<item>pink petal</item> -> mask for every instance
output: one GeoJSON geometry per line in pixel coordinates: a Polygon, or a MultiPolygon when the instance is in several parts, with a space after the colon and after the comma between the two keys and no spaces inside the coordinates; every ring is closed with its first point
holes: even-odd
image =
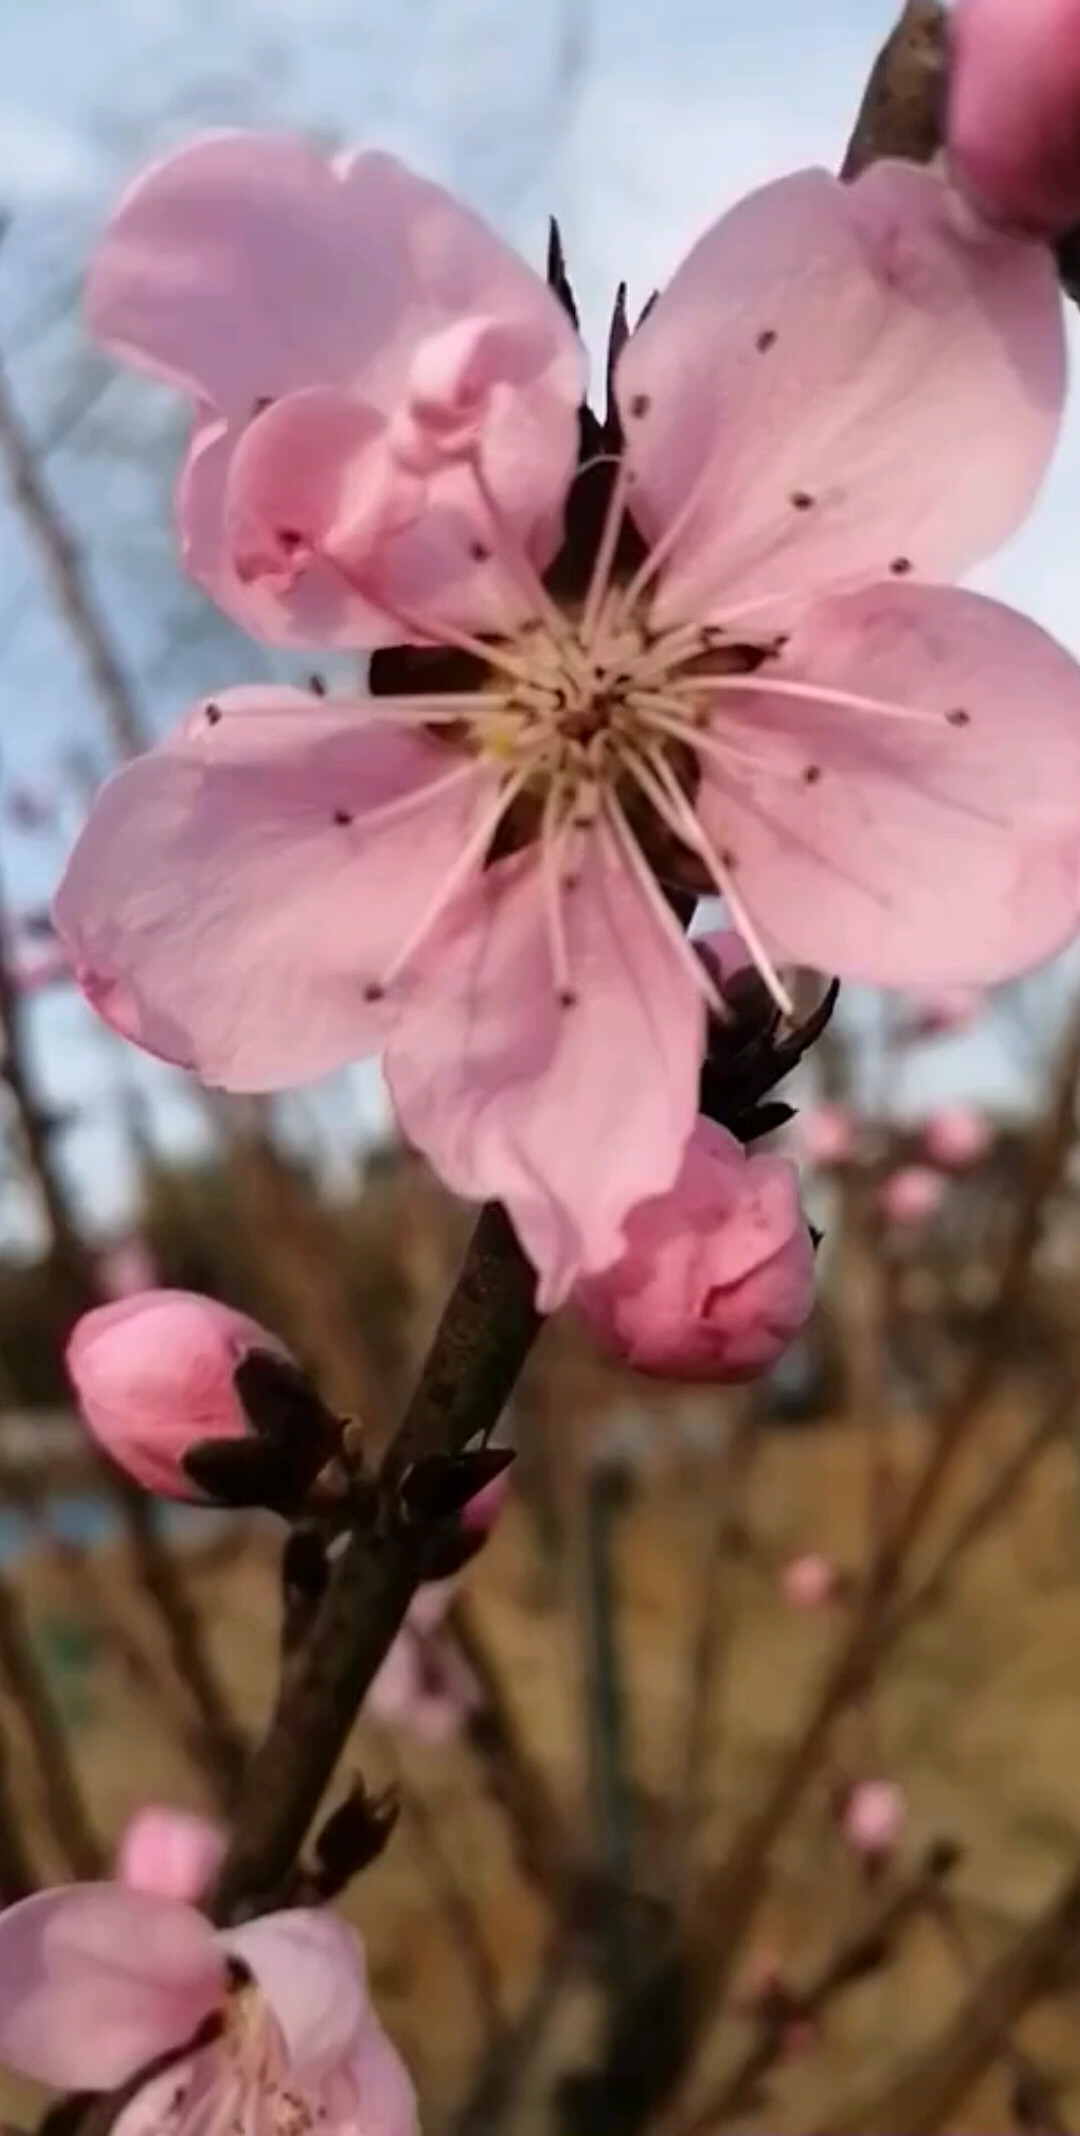
{"type": "MultiPolygon", "coordinates": [[[[259,576],[242,578],[235,559],[235,535],[227,499],[237,447],[246,434],[243,426],[206,414],[198,419],[177,488],[177,515],[184,568],[224,612],[253,636],[270,643],[301,646],[374,645],[401,640],[402,630],[365,602],[330,563],[308,557],[302,577],[284,591],[259,576]]],[[[251,428],[258,430],[264,417],[251,428]]]]}
{"type": "Polygon", "coordinates": [[[248,1967],[268,2003],[282,2033],[291,2067],[301,2082],[324,2076],[354,2050],[371,2014],[363,1949],[356,1934],[332,1913],[298,1909],[270,1915],[220,1935],[221,1947],[248,1967]]]}
{"type": "MultiPolygon", "coordinates": [[[[351,2111],[343,2111],[336,2122],[345,2136],[415,2136],[418,2125],[416,2090],[405,2064],[389,2036],[371,2013],[363,2029],[350,2066],[355,2099],[351,2111]]],[[[328,2103],[332,2135],[335,2120],[333,2088],[329,2090],[328,2103]]]]}
{"type": "Polygon", "coordinates": [[[579,1274],[604,1267],[619,1255],[626,1214],[643,1197],[663,1191],[675,1177],[695,1114],[705,1012],[693,981],[605,833],[591,839],[576,886],[564,899],[569,976],[578,998],[567,1008],[557,998],[536,859],[530,854],[491,869],[416,972],[412,999],[389,1043],[385,1070],[404,1133],[428,1155],[451,1189],[472,1199],[502,1200],[539,1275],[537,1301],[546,1312],[563,1300],[579,1274]],[[633,1105],[619,1101],[621,1079],[633,1077],[633,1105]]]}
{"type": "Polygon", "coordinates": [[[200,1914],[176,1901],[104,1883],[61,1888],[37,1895],[0,1913],[0,2058],[25,2075],[60,2088],[105,2089],[123,2082],[152,2057],[182,2045],[220,2004],[226,1973],[213,1932],[200,1914]]]}
{"type": "Polygon", "coordinates": [[[753,628],[781,623],[799,597],[813,590],[878,579],[900,557],[921,577],[953,576],[996,548],[1025,517],[1057,437],[1065,385],[1062,309],[1051,259],[1043,249],[992,233],[963,234],[941,179],[908,165],[881,163],[850,186],[810,170],[747,197],[697,244],[619,359],[617,384],[637,482],[635,512],[651,537],[667,530],[692,494],[696,499],[665,573],[658,610],[666,620],[703,619],[753,602],[753,628]]]}
{"type": "Polygon", "coordinates": [[[316,1077],[377,1048],[393,1015],[393,1004],[366,998],[448,875],[492,787],[491,777],[425,735],[372,719],[363,705],[319,703],[298,690],[235,690],[193,716],[175,738],[115,776],[98,795],[56,898],[56,922],[93,1000],[102,986],[119,984],[138,1008],[137,1043],[194,1066],[204,1080],[238,1090],[283,1087],[316,1077]]]}
{"type": "Polygon", "coordinates": [[[367,245],[369,260],[377,256],[376,197],[354,183],[346,190],[327,161],[297,137],[226,131],[202,137],[153,163],[135,179],[116,207],[91,268],[86,294],[91,331],[125,360],[234,416],[247,418],[256,402],[314,382],[348,379],[380,340],[402,303],[401,271],[364,272],[357,246],[367,245]]]}
{"type": "Polygon", "coordinates": [[[1080,823],[1080,667],[1035,624],[971,592],[889,584],[815,605],[769,677],[848,691],[934,715],[921,721],[816,700],[769,695],[768,684],[718,700],[713,731],[720,748],[727,732],[762,759],[761,773],[709,763],[698,805],[717,845],[729,855],[749,910],[790,960],[874,984],[923,986],[989,981],[1011,975],[1058,950],[1075,931],[1079,916],[1076,847],[1080,823]]]}
{"type": "Polygon", "coordinates": [[[950,19],[950,73],[947,135],[952,166],[982,209],[998,219],[1054,237],[1080,221],[1080,4],[1075,0],[960,0],[950,19]]]}

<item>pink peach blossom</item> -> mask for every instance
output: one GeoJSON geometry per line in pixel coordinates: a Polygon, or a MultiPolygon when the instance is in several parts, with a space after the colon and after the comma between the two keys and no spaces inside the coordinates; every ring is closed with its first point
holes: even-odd
{"type": "Polygon", "coordinates": [[[928,1118],[923,1128],[922,1139],[925,1155],[933,1163],[948,1171],[962,1171],[978,1164],[990,1148],[993,1140],[992,1129],[984,1114],[970,1106],[956,1105],[941,1108],[928,1118]]]}
{"type": "Polygon", "coordinates": [[[906,1803],[902,1789],[888,1780],[871,1778],[860,1781],[852,1788],[842,1810],[841,1824],[846,1837],[857,1852],[868,1858],[882,1858],[894,1850],[902,1834],[906,1818],[906,1803]]]}
{"type": "Polygon", "coordinates": [[[226,1841],[221,1829],[195,1814],[165,1806],[149,1805],[138,1811],[126,1825],[117,1853],[116,1875],[127,1888],[194,1904],[209,1888],[224,1856],[226,1841]]]}
{"type": "Polygon", "coordinates": [[[856,1120],[848,1109],[838,1104],[824,1103],[799,1110],[794,1132],[799,1154],[806,1162],[823,1169],[849,1163],[856,1155],[858,1143],[858,1128],[856,1120]]]}
{"type": "Polygon", "coordinates": [[[794,1610],[810,1613],[816,1612],[834,1599],[837,1589],[838,1579],[836,1567],[829,1558],[819,1552],[810,1552],[790,1561],[784,1568],[781,1581],[784,1598],[794,1610]]]}
{"type": "Polygon", "coordinates": [[[414,2089],[370,2002],[361,1945],[352,1931],[332,1915],[302,1910],[272,1914],[235,1929],[218,1931],[188,1904],[118,1884],[98,1883],[50,1890],[10,1907],[0,1915],[0,2059],[24,2076],[57,2088],[98,2091],[126,2085],[158,2057],[169,2056],[168,2064],[121,2105],[113,2125],[120,2136],[194,2136],[208,2128],[242,2127],[254,2136],[273,2136],[285,2126],[332,2136],[413,2136],[416,2120],[414,2089]]]}
{"type": "Polygon", "coordinates": [[[995,548],[1027,513],[1057,437],[1064,389],[1063,318],[1052,265],[1042,248],[963,223],[938,175],[880,163],[851,186],[805,171],[749,196],[698,243],[618,357],[614,388],[625,437],[585,598],[563,612],[546,586],[575,472],[584,354],[553,294],[465,209],[382,154],[325,162],[295,141],[229,134],[203,140],[153,166],[121,201],[90,276],[91,324],[114,351],[189,395],[196,420],[179,506],[188,567],[228,611],[268,638],[375,648],[397,641],[467,656],[458,692],[322,703],[283,687],[234,691],[198,709],[171,740],[114,778],[99,796],[56,901],[57,922],[90,1000],[134,1042],[235,1091],[291,1086],[380,1048],[401,1128],[460,1195],[503,1201],[536,1268],[542,1310],[618,1259],[630,1210],[673,1186],[694,1122],[710,973],[683,937],[656,882],[676,851],[714,886],[781,1006],[784,961],[903,986],[994,979],[1045,957],[1075,930],[1080,819],[1080,670],[1039,628],[991,601],[941,585],[995,548]],[[618,555],[630,527],[646,553],[628,582],[618,555]]]}
{"type": "Polygon", "coordinates": [[[882,1210],[889,1223],[901,1228],[920,1225],[935,1215],[942,1205],[947,1190],[939,1172],[926,1165],[910,1164],[898,1168],[883,1182],[879,1197],[882,1210]]]}
{"type": "Polygon", "coordinates": [[[248,1436],[250,1427],[234,1384],[235,1368],[250,1350],[266,1351],[283,1358],[290,1356],[282,1343],[246,1315],[208,1297],[177,1290],[149,1290],[96,1308],[80,1317],[67,1343],[66,1362],[85,1423],[108,1454],[144,1487],[168,1497],[197,1500],[204,1496],[185,1473],[184,1458],[203,1442],[248,1436]]]}
{"type": "Polygon", "coordinates": [[[797,1172],[784,1158],[748,1155],[730,1134],[708,1121],[699,1119],[688,1143],[679,1177],[670,1193],[641,1203],[629,1216],[625,1255],[609,1269],[578,1285],[573,1298],[595,1339],[609,1353],[638,1370],[688,1380],[740,1381],[769,1370],[806,1322],[813,1307],[813,1248],[800,1204],[797,1172]]]}
{"type": "Polygon", "coordinates": [[[950,19],[951,59],[947,137],[952,168],[982,211],[1007,225],[1053,237],[1080,221],[1080,5],[1077,0],[958,0],[950,19]]]}

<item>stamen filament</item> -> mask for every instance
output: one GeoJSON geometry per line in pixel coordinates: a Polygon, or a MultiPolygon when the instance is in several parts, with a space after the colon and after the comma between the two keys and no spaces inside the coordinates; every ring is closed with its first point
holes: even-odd
{"type": "Polygon", "coordinates": [[[669,906],[614,792],[610,791],[604,796],[604,813],[625,861],[641,888],[649,906],[712,1013],[722,1021],[730,1021],[730,1012],[702,959],[696,954],[676,915],[669,906]]]}
{"type": "Polygon", "coordinates": [[[628,755],[627,766],[662,819],[682,842],[702,859],[712,875],[719,894],[725,899],[733,918],[776,1005],[784,1016],[793,1022],[795,1007],[779,976],[739,890],[735,886],[730,867],[716,851],[705,830],[660,753],[649,751],[646,756],[628,755]]]}
{"type": "MultiPolygon", "coordinates": [[[[600,614],[610,586],[611,575],[625,511],[631,473],[624,453],[619,459],[587,591],[580,624],[580,637],[588,647],[596,637],[600,614]]],[[[594,663],[599,649],[593,645],[594,663]]]]}
{"type": "Polygon", "coordinates": [[[946,714],[933,712],[922,707],[911,707],[819,684],[788,678],[763,677],[760,672],[749,675],[689,676],[678,679],[679,692],[698,694],[718,694],[769,695],[825,704],[914,724],[945,727],[948,723],[946,714]]]}
{"type": "Polygon", "coordinates": [[[532,775],[534,765],[530,762],[501,787],[495,802],[484,814],[452,866],[385,971],[369,990],[374,1000],[384,995],[429,936],[459,889],[483,858],[505,815],[532,775]]]}

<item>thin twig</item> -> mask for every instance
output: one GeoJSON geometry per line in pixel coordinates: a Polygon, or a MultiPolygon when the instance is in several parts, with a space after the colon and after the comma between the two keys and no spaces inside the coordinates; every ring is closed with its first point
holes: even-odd
{"type": "Polygon", "coordinates": [[[488,2047],[502,2033],[502,2003],[499,1974],[472,1896],[463,1883],[439,1833],[438,1825],[420,1789],[412,1786],[403,1773],[399,1760],[394,1763],[394,1788],[404,1820],[411,1827],[431,1889],[447,1927],[454,1949],[470,1982],[488,2047]]]}
{"type": "Polygon", "coordinates": [[[101,1873],[105,1857],[89,1815],[67,1741],[67,1737],[33,1647],[17,1595],[6,1579],[0,1574],[0,1676],[12,1702],[20,1712],[38,1766],[42,1799],[54,1840],[64,1862],[77,1879],[92,1879],[101,1873]]]}
{"type": "Polygon", "coordinates": [[[38,1880],[27,1850],[11,1786],[10,1763],[7,1742],[0,1733],[0,1905],[6,1906],[30,1895],[38,1888],[38,1880]]]}
{"type": "Polygon", "coordinates": [[[266,1737],[251,1759],[242,1786],[233,1834],[212,1901],[216,1919],[229,1921],[273,1901],[292,1866],[369,1684],[398,1629],[416,1587],[425,1575],[439,1528],[402,1515],[399,1486],[410,1465],[428,1455],[453,1454],[493,1429],[540,1325],[534,1303],[535,1277],[502,1210],[491,1205],[480,1214],[458,1281],[439,1325],[419,1383],[380,1469],[375,1512],[351,1533],[309,1637],[304,1664],[284,1688],[266,1737]]]}
{"type": "Polygon", "coordinates": [[[619,1638],[614,1540],[627,1482],[621,1469],[607,1460],[588,1463],[581,1478],[579,1574],[578,1582],[584,1670],[583,1694],[592,1837],[601,1913],[601,1939],[606,1975],[613,1984],[621,1978],[626,1953],[623,1913],[633,1876],[634,1806],[627,1764],[625,1702],[619,1638]]]}
{"type": "Polygon", "coordinates": [[[499,1672],[473,1609],[464,1595],[453,1602],[447,1624],[468,1670],[480,1689],[481,1700],[466,1720],[466,1742],[481,1767],[489,1789],[505,1813],[513,1835],[517,1864],[559,1913],[570,1911],[580,1871],[563,1819],[543,1773],[521,1735],[499,1672]]]}
{"type": "Polygon", "coordinates": [[[1003,2040],[1031,2007],[1056,1988],[1064,1966],[1075,1957],[1080,1941],[1080,1865],[1074,1868],[1033,1926],[982,1978],[933,2042],[882,2087],[857,2099],[818,2128],[813,2136],[882,2136],[883,2131],[903,2131],[903,2136],[933,2136],[951,2119],[985,2069],[999,2056],[1003,2040]]]}
{"type": "Polygon", "coordinates": [[[547,2032],[564,1989],[573,1970],[574,1958],[572,1942],[560,1931],[545,1952],[537,1977],[518,2016],[507,2024],[481,2060],[464,2099],[451,2122],[450,2136],[496,2136],[510,2115],[533,2060],[547,2032]]]}

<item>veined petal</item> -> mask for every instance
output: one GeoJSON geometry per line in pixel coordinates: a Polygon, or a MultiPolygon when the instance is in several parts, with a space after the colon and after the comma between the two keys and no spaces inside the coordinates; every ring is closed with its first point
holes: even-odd
{"type": "Polygon", "coordinates": [[[1000,545],[1026,515],[1057,439],[1065,385],[1063,316],[1052,260],[1044,247],[960,223],[949,189],[935,173],[885,161],[848,186],[816,170],[793,175],[745,198],[699,242],[632,337],[618,362],[617,387],[636,481],[633,510],[651,540],[683,521],[664,572],[658,606],[660,620],[717,620],[746,603],[749,634],[784,622],[808,593],[885,578],[891,568],[925,578],[954,577],[1000,545]]]}
{"type": "Polygon", "coordinates": [[[497,787],[494,776],[428,736],[373,719],[364,704],[319,703],[297,690],[231,691],[187,721],[175,738],[117,774],[98,795],[56,897],[56,924],[90,997],[114,984],[137,1017],[136,1042],[194,1067],[203,1080],[237,1090],[271,1089],[308,1081],[376,1048],[394,1017],[394,1003],[370,996],[460,857],[463,845],[497,787]]]}
{"type": "Polygon", "coordinates": [[[387,1046],[386,1072],[402,1128],[456,1193],[504,1202],[538,1274],[537,1301],[545,1312],[564,1300],[577,1276],[607,1266],[622,1250],[624,1218],[639,1200],[664,1190],[676,1175],[695,1112],[705,1020],[700,992],[606,833],[591,836],[576,883],[564,897],[567,964],[575,999],[569,1007],[558,1000],[535,853],[489,868],[470,902],[416,966],[410,1000],[387,1046]],[[633,1103],[619,1097],[626,1076],[633,1079],[633,1103]]]}
{"type": "Polygon", "coordinates": [[[54,2087],[97,2090],[123,2083],[146,2062],[187,2042],[221,2003],[226,1981],[224,1962],[209,1923],[191,1907],[114,1883],[68,1886],[41,1893],[0,1913],[0,2059],[22,2073],[54,2087]]]}
{"type": "Polygon", "coordinates": [[[717,698],[712,731],[717,752],[707,762],[697,809],[717,846],[723,849],[751,914],[790,959],[869,983],[918,986],[1000,980],[1052,954],[1075,932],[1079,915],[1077,854],[1080,849],[1080,667],[1033,622],[973,593],[931,587],[881,586],[816,604],[792,637],[783,659],[745,691],[717,698]],[[721,763],[725,733],[760,759],[761,772],[721,763]],[[807,696],[770,694],[768,680],[807,688],[807,696]],[[836,703],[832,691],[850,692],[854,702],[836,703]]]}
{"type": "Polygon", "coordinates": [[[269,2005],[283,2037],[290,2066],[302,2082],[316,2080],[333,2069],[357,2048],[372,2015],[363,1949],[354,1931],[330,1912],[298,1909],[267,1916],[221,1934],[222,1948],[246,1965],[269,2005]]]}

